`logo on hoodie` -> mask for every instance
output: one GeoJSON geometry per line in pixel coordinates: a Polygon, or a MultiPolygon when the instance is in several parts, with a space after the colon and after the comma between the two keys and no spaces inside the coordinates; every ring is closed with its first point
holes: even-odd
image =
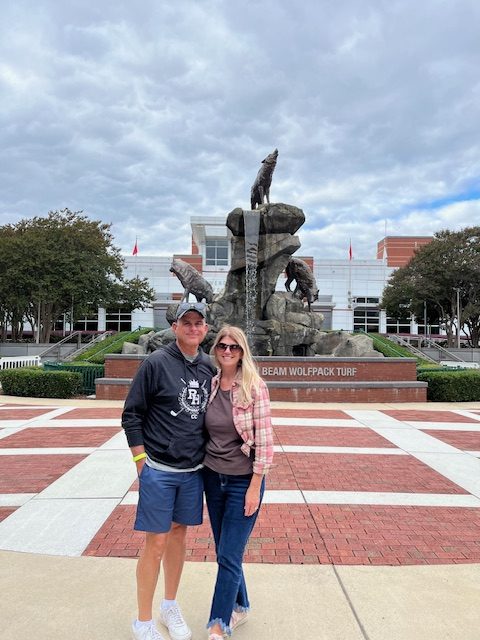
{"type": "Polygon", "coordinates": [[[191,419],[197,419],[200,413],[205,411],[208,401],[208,397],[207,382],[204,380],[201,385],[198,380],[193,379],[188,381],[188,383],[182,378],[181,380],[185,387],[180,392],[178,398],[180,406],[180,410],[177,412],[170,411],[173,416],[177,416],[184,411],[190,415],[191,419]]]}

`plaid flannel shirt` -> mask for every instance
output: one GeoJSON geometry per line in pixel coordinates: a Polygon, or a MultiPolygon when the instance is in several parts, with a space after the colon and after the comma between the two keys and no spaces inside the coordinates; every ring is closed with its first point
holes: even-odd
{"type": "MultiPolygon", "coordinates": [[[[233,421],[236,429],[243,441],[241,450],[248,458],[254,449],[253,473],[264,475],[268,472],[272,465],[274,447],[273,442],[269,393],[265,382],[261,379],[258,390],[252,390],[253,401],[249,404],[239,402],[239,384],[235,380],[232,386],[231,394],[233,421]]],[[[212,380],[211,394],[209,400],[209,404],[216,395],[220,386],[220,374],[217,374],[212,380]]]]}

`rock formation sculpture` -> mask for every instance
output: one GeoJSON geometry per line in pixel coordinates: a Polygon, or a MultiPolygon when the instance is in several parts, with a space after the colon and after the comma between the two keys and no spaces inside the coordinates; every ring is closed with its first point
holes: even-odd
{"type": "Polygon", "coordinates": [[[224,323],[236,324],[245,328],[245,312],[247,304],[246,267],[246,239],[249,246],[253,241],[245,237],[245,216],[258,216],[257,263],[255,276],[256,292],[250,311],[255,319],[251,344],[254,353],[265,355],[314,355],[313,347],[323,320],[322,314],[306,311],[301,300],[294,298],[293,293],[276,293],[277,281],[284,273],[291,256],[300,246],[299,238],[294,234],[306,220],[302,210],[293,206],[280,203],[264,205],[261,209],[254,211],[233,210],[227,217],[227,225],[233,235],[231,265],[223,294],[218,296],[209,308],[209,322],[215,332],[224,323]]]}

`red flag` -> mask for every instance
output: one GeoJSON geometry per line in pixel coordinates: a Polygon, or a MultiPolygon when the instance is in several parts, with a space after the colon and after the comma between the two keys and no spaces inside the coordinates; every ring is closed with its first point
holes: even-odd
{"type": "Polygon", "coordinates": [[[133,256],[134,254],[134,256],[138,254],[138,250],[137,239],[136,239],[132,254],[133,256]]]}
{"type": "Polygon", "coordinates": [[[349,260],[352,260],[353,257],[352,244],[350,239],[349,254],[349,260]]]}

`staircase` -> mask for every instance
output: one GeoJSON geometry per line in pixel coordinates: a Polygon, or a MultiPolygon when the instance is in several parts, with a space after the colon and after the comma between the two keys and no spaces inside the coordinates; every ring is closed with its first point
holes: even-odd
{"type": "Polygon", "coordinates": [[[69,362],[75,359],[80,354],[87,350],[93,345],[103,340],[112,334],[112,331],[108,331],[98,335],[88,342],[83,344],[82,344],[81,339],[84,332],[80,331],[75,331],[59,341],[53,344],[38,354],[42,362],[49,361],[56,361],[69,362]],[[61,352],[61,347],[72,341],[72,339],[76,339],[77,345],[72,344],[72,351],[65,356],[62,357],[61,352]]]}
{"type": "Polygon", "coordinates": [[[88,342],[83,344],[76,350],[66,356],[63,360],[65,362],[69,362],[75,359],[82,353],[86,351],[91,348],[95,344],[97,344],[114,333],[111,331],[107,331],[96,336],[88,342]]]}
{"type": "Polygon", "coordinates": [[[422,352],[421,350],[417,348],[412,346],[409,342],[400,336],[392,334],[387,337],[392,341],[395,342],[409,351],[413,355],[418,358],[428,361],[435,364],[439,364],[436,360],[422,352]]]}
{"type": "Polygon", "coordinates": [[[455,354],[450,352],[446,349],[438,344],[434,340],[428,339],[426,343],[429,348],[435,348],[439,352],[442,357],[441,360],[452,361],[464,362],[462,358],[455,354]]]}
{"type": "MultiPolygon", "coordinates": [[[[79,348],[81,344],[82,331],[75,331],[57,342],[52,344],[44,350],[39,353],[38,355],[42,362],[52,360],[62,360],[61,351],[61,347],[65,345],[74,339],[76,339],[77,343],[77,348],[79,348]]],[[[72,350],[75,351],[75,345],[72,345],[72,350]]]]}

